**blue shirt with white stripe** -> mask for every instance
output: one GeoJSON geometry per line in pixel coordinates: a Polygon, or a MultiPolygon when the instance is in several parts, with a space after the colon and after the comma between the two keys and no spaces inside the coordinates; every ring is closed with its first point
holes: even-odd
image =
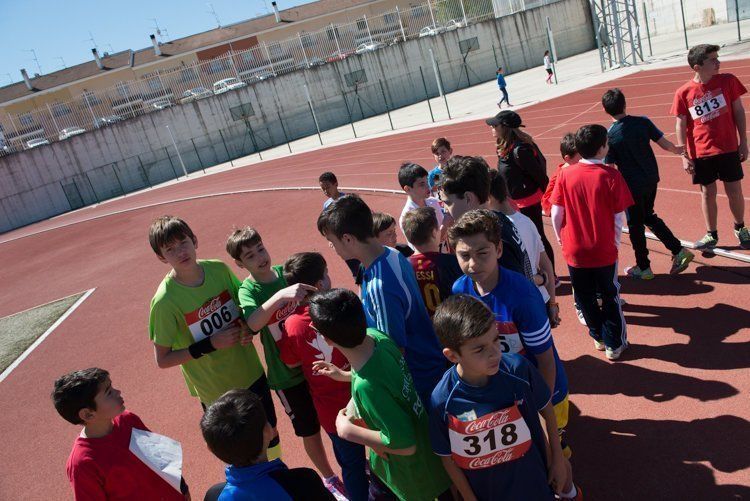
{"type": "Polygon", "coordinates": [[[471,278],[465,275],[456,280],[453,287],[453,294],[467,294],[479,298],[493,311],[498,326],[512,324],[519,335],[523,348],[522,354],[538,368],[538,362],[535,355],[543,353],[552,348],[556,366],[555,388],[552,397],[553,405],[560,402],[568,395],[568,380],[554,344],[545,304],[539,290],[523,275],[499,266],[498,283],[491,292],[483,296],[478,293],[471,278]]]}
{"type": "Polygon", "coordinates": [[[434,332],[432,324],[422,298],[413,269],[408,261],[401,253],[390,247],[384,247],[384,252],[365,270],[361,290],[361,295],[367,319],[368,326],[385,333],[404,351],[404,357],[411,372],[415,387],[426,406],[430,402],[425,396],[429,396],[446,369],[447,361],[442,352],[442,348],[434,332]]]}

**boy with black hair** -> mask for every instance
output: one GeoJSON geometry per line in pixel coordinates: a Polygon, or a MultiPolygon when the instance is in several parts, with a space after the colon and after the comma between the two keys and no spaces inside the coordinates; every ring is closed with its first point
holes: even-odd
{"type": "Polygon", "coordinates": [[[608,360],[617,360],[627,347],[627,332],[619,298],[619,285],[616,268],[622,229],[625,219],[625,210],[634,203],[624,178],[617,169],[603,163],[608,151],[607,138],[607,129],[599,124],[582,126],[576,133],[575,141],[576,147],[582,158],[578,163],[562,170],[559,175],[551,199],[553,228],[568,265],[575,301],[581,309],[596,349],[604,352],[608,360]],[[597,301],[597,293],[601,293],[601,307],[597,301]]]}
{"type": "MultiPolygon", "coordinates": [[[[75,441],[66,465],[67,474],[76,500],[85,501],[103,499],[158,499],[168,501],[190,499],[188,488],[183,479],[171,478],[171,482],[160,476],[158,463],[149,460],[156,459],[138,447],[139,438],[153,435],[138,416],[126,410],[120,391],[112,386],[108,371],[98,368],[91,368],[68,373],[56,379],[51,397],[57,412],[67,421],[75,425],[83,425],[82,431],[75,441]]],[[[168,459],[173,469],[182,470],[182,457],[179,443],[161,436],[161,443],[172,445],[152,452],[161,453],[160,460],[168,459]]]]}
{"type": "Polygon", "coordinates": [[[554,500],[556,493],[563,498],[582,499],[582,492],[572,484],[570,466],[563,456],[559,441],[554,439],[556,428],[555,412],[550,401],[550,390],[538,371],[522,356],[503,352],[492,313],[484,303],[472,297],[461,294],[449,298],[439,307],[433,320],[446,357],[456,365],[449,369],[433,392],[430,414],[430,434],[434,452],[440,456],[448,474],[464,500],[554,500]],[[539,420],[540,414],[544,422],[545,432],[539,420]]]}
{"type": "MultiPolygon", "coordinates": [[[[459,264],[465,275],[457,280],[453,288],[453,294],[467,294],[478,298],[488,306],[494,314],[501,347],[504,352],[522,354],[536,366],[552,392],[552,401],[557,419],[557,427],[561,442],[568,419],[568,379],[557,352],[551,332],[550,315],[537,288],[521,275],[497,265],[498,256],[502,251],[495,213],[487,209],[471,210],[463,215],[449,231],[449,238],[456,251],[459,264]]],[[[563,442],[562,446],[567,457],[571,454],[570,448],[563,442]]]]}
{"type": "MultiPolygon", "coordinates": [[[[439,200],[434,198],[430,197],[430,189],[427,182],[428,173],[422,166],[409,162],[405,162],[399,167],[398,178],[399,184],[407,195],[407,199],[399,219],[399,227],[403,230],[403,221],[406,214],[410,211],[420,207],[431,207],[434,211],[438,222],[438,226],[442,228],[444,218],[441,205],[439,200]]],[[[411,242],[408,243],[412,246],[411,242]]]]}
{"type": "Polygon", "coordinates": [[[327,487],[334,493],[344,487],[334,473],[329,463],[322,441],[319,423],[309,388],[300,367],[289,368],[280,358],[278,344],[283,338],[283,323],[307,294],[316,290],[312,285],[299,283],[289,286],[284,278],[282,265],[272,265],[271,258],[259,233],[252,227],[244,227],[235,230],[229,237],[225,249],[239,267],[248,271],[249,275],[241,284],[238,295],[243,317],[252,333],[260,333],[267,370],[269,387],[277,393],[292,424],[296,435],[302,438],[305,450],[314,465],[323,476],[327,487]]]}
{"type": "Polygon", "coordinates": [[[435,167],[428,173],[428,185],[430,189],[431,196],[437,198],[440,190],[441,182],[442,170],[453,155],[451,144],[445,137],[438,137],[431,144],[431,152],[436,163],[435,167]]]}
{"type": "MultiPolygon", "coordinates": [[[[308,303],[305,299],[285,321],[283,341],[279,344],[281,360],[291,367],[300,367],[309,385],[310,391],[320,423],[332,442],[334,454],[342,470],[342,476],[347,498],[351,501],[367,501],[369,481],[366,472],[366,459],[364,447],[358,444],[347,441],[337,435],[335,423],[338,410],[346,407],[351,397],[351,384],[347,381],[337,381],[322,375],[320,371],[336,368],[347,372],[351,366],[340,351],[329,346],[318,332],[312,329],[308,303]]],[[[319,291],[330,290],[331,284],[325,260],[321,254],[313,252],[302,252],[289,257],[284,264],[284,276],[288,284],[304,283],[313,285],[319,291]]]]}
{"type": "MultiPolygon", "coordinates": [[[[490,170],[486,161],[481,157],[454,156],[448,163],[443,173],[443,182],[440,196],[444,206],[455,221],[467,211],[482,208],[487,208],[490,188],[490,170]]],[[[533,275],[529,258],[522,246],[522,240],[511,220],[505,215],[497,213],[501,226],[501,233],[504,250],[499,262],[505,268],[524,274],[532,281],[533,275]]]]}
{"type": "Polygon", "coordinates": [[[562,169],[579,162],[580,156],[575,148],[575,133],[568,132],[561,138],[560,145],[560,151],[563,162],[558,165],[555,171],[550,178],[549,182],[541,201],[544,216],[549,216],[551,213],[551,205],[550,200],[558,175],[562,169]]]}
{"type": "Polygon", "coordinates": [[[288,469],[281,459],[269,460],[268,446],[274,434],[264,410],[264,406],[258,397],[248,390],[232,390],[223,395],[207,409],[200,422],[203,437],[210,451],[226,465],[226,482],[214,485],[207,492],[204,499],[208,501],[262,501],[276,499],[331,501],[335,499],[326,489],[315,471],[308,468],[288,469]]]}
{"type": "Polygon", "coordinates": [[[744,222],[745,201],[743,195],[741,181],[744,176],[741,163],[748,159],[748,144],[745,111],[740,97],[748,91],[737,77],[728,73],[719,73],[718,45],[702,44],[690,48],[687,59],[689,66],[695,73],[692,79],[676,91],[670,113],[676,117],[676,140],[688,146],[683,161],[683,169],[692,176],[693,184],[701,185],[702,209],[708,233],[693,246],[698,250],[711,249],[718,244],[717,216],[718,218],[716,179],[723,181],[734,223],[734,233],[743,249],[750,249],[750,232],[744,222]]]}
{"type": "Polygon", "coordinates": [[[412,373],[418,394],[426,403],[432,390],[444,371],[445,361],[433,330],[412,269],[406,258],[394,249],[383,246],[373,235],[372,211],[362,199],[353,195],[346,195],[333,203],[318,219],[318,230],[332,245],[337,254],[344,259],[357,258],[365,268],[361,291],[362,301],[366,312],[368,325],[389,335],[402,351],[412,373]]]}
{"type": "Polygon", "coordinates": [[[451,254],[440,253],[440,230],[434,212],[430,207],[421,207],[406,213],[403,222],[403,230],[407,239],[415,247],[417,252],[408,258],[414,270],[419,287],[428,312],[432,317],[438,305],[450,295],[453,284],[463,273],[458,265],[455,255],[451,254]]]}
{"type": "Polygon", "coordinates": [[[334,289],[314,294],[309,298],[312,327],[322,335],[325,341],[341,352],[351,364],[351,373],[346,373],[337,369],[325,373],[340,379],[351,378],[352,404],[339,411],[335,426],[340,437],[369,447],[371,478],[369,498],[380,500],[403,500],[414,501],[440,499],[452,499],[449,480],[437,457],[430,450],[428,417],[423,404],[416,392],[408,366],[396,344],[382,332],[369,328],[362,302],[353,292],[345,289],[334,289]]]}
{"type": "Polygon", "coordinates": [[[338,182],[335,174],[329,171],[326,171],[320,175],[318,180],[322,191],[328,197],[323,206],[324,210],[336,199],[345,194],[338,190],[338,182]]]}
{"type": "Polygon", "coordinates": [[[630,240],[636,257],[636,265],[625,268],[625,273],[631,278],[649,280],[655,278],[650,266],[645,233],[645,225],[650,229],[672,254],[672,265],[669,274],[676,274],[685,270],[694,257],[692,253],[682,247],[681,243],[654,211],[654,207],[659,179],[658,165],[650,143],[654,141],[663,149],[677,155],[684,154],[684,146],[676,146],[645,116],[631,116],[626,113],[626,101],[621,89],[615,88],[603,93],[602,104],[604,109],[614,120],[608,131],[609,150],[605,162],[609,164],[615,164],[627,183],[635,203],[627,209],[627,217],[630,240]]]}

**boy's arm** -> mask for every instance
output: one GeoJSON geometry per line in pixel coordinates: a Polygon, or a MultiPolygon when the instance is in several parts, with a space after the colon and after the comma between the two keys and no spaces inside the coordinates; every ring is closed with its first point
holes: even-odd
{"type": "Polygon", "coordinates": [[[550,401],[546,406],[539,411],[543,421],[543,429],[547,438],[548,447],[547,451],[550,457],[548,459],[548,482],[559,496],[568,481],[568,476],[560,441],[558,437],[557,423],[553,405],[550,401]]]}
{"type": "Polygon", "coordinates": [[[551,216],[552,224],[555,236],[558,244],[562,246],[561,237],[561,229],[564,219],[565,215],[565,211],[564,207],[557,205],[553,204],[551,210],[551,216]]]}
{"type": "MultiPolygon", "coordinates": [[[[408,343],[406,336],[406,312],[403,303],[403,299],[397,295],[389,293],[385,290],[377,291],[370,295],[370,299],[372,303],[371,313],[373,314],[376,324],[376,328],[390,337],[403,352],[408,343]],[[382,295],[378,293],[382,291],[382,295]]],[[[423,302],[421,295],[416,298],[423,302]]]]}
{"type": "Polygon", "coordinates": [[[473,492],[464,472],[456,465],[451,456],[440,456],[442,463],[447,474],[461,495],[464,501],[476,501],[477,499],[473,492]]]}
{"type": "Polygon", "coordinates": [[[739,136],[739,148],[738,150],[741,163],[748,159],[748,147],[746,125],[746,118],[745,111],[740,98],[738,97],[732,104],[733,115],[739,136]]]}
{"type": "Polygon", "coordinates": [[[416,445],[414,444],[406,448],[394,449],[388,447],[384,444],[380,432],[355,425],[352,421],[353,417],[346,415],[346,410],[341,408],[336,420],[336,428],[338,436],[345,440],[363,445],[370,448],[382,457],[387,457],[388,454],[410,456],[416,453],[416,445]]]}
{"type": "MultiPolygon", "coordinates": [[[[687,140],[687,117],[684,115],[678,115],[676,118],[676,140],[681,144],[685,145],[687,140]]],[[[686,151],[682,157],[683,169],[689,174],[694,174],[694,166],[692,160],[688,158],[686,151]]]]}
{"type": "Polygon", "coordinates": [[[225,330],[192,344],[189,348],[174,350],[170,347],[160,345],[154,342],[154,350],[156,363],[159,368],[167,368],[181,365],[191,360],[199,358],[206,354],[219,349],[224,349],[233,346],[239,342],[242,329],[235,324],[225,330]]]}
{"type": "Polygon", "coordinates": [[[677,146],[669,140],[664,136],[663,136],[655,142],[664,150],[679,155],[683,155],[685,151],[684,145],[677,146]]]}
{"type": "Polygon", "coordinates": [[[549,388],[551,393],[554,393],[556,374],[556,365],[552,345],[547,350],[540,354],[535,354],[538,365],[538,370],[542,376],[542,377],[549,388]]]}
{"type": "MultiPolygon", "coordinates": [[[[298,303],[304,299],[308,293],[318,291],[315,287],[305,284],[298,283],[280,290],[260,306],[256,308],[247,316],[246,321],[249,328],[254,332],[258,332],[267,325],[271,317],[276,310],[286,303],[293,302],[298,303]]],[[[240,300],[243,310],[249,305],[243,304],[243,297],[241,296],[240,300]]]]}
{"type": "Polygon", "coordinates": [[[621,237],[624,225],[626,221],[626,214],[623,210],[622,212],[616,213],[614,217],[615,233],[615,246],[619,249],[621,241],[621,237]]]}

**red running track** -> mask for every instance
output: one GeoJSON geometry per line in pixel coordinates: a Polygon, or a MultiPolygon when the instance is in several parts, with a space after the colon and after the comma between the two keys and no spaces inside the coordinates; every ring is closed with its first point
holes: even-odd
{"type": "MultiPolygon", "coordinates": [[[[154,258],[147,244],[147,226],[154,217],[168,212],[188,220],[199,237],[199,256],[227,258],[222,247],[233,224],[257,226],[277,263],[293,252],[316,249],[326,255],[335,285],[352,286],[348,270],[314,229],[323,196],[315,191],[251,193],[178,200],[232,191],[289,186],[314,186],[321,170],[335,170],[341,185],[397,189],[396,168],[403,159],[430,165],[429,142],[439,135],[448,136],[458,154],[482,154],[494,164],[492,140],[486,126],[479,120],[331,147],[150,190],[26,227],[0,236],[0,261],[10,263],[0,270],[0,317],[96,286],[96,291],[0,385],[0,428],[8,438],[0,452],[0,499],[70,499],[64,464],[78,429],[58,418],[48,398],[53,379],[67,371],[95,365],[109,369],[130,410],[138,413],[151,428],[183,442],[185,475],[195,498],[200,499],[208,486],[222,477],[222,465],[204,448],[198,427],[200,406],[188,396],[178,369],[158,370],[147,334],[148,303],[166,268],[154,258]]],[[[750,499],[750,459],[744,444],[750,443],[750,370],[749,266],[723,258],[699,256],[684,274],[643,283],[622,280],[631,347],[618,364],[609,364],[593,347],[574,315],[568,285],[561,287],[563,325],[553,332],[570,379],[572,410],[567,440],[573,445],[575,477],[590,499],[750,499]]],[[[551,165],[556,162],[559,136],[587,122],[608,123],[598,104],[603,90],[616,85],[627,94],[630,114],[647,114],[668,134],[674,129],[668,113],[673,91],[691,75],[680,68],[643,72],[521,110],[529,133],[537,138],[551,165]]],[[[675,157],[659,155],[662,178],[657,210],[679,237],[693,241],[704,232],[697,193],[675,157]]],[[[279,418],[286,459],[291,466],[308,464],[285,416],[279,418]]],[[[373,208],[399,215],[403,201],[401,196],[363,194],[373,208]]],[[[649,242],[655,272],[664,273],[669,269],[669,254],[657,243],[649,242]]],[[[725,197],[720,200],[721,244],[734,245],[725,197]]],[[[750,59],[722,65],[750,85],[750,59]]],[[[634,260],[627,241],[623,247],[622,266],[634,260]]],[[[558,253],[558,273],[567,276],[558,253]]]]}

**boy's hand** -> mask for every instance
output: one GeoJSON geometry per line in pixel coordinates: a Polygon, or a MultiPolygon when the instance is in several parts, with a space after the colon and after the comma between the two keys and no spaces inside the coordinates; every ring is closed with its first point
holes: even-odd
{"type": "Polygon", "coordinates": [[[673,145],[672,152],[673,153],[677,155],[684,155],[685,151],[685,146],[683,145],[673,145]]]}
{"type": "Polygon", "coordinates": [[[547,305],[547,312],[551,327],[554,328],[560,325],[561,321],[559,314],[560,309],[558,304],[554,302],[550,301],[547,305]]]}
{"type": "Polygon", "coordinates": [[[229,327],[217,334],[212,335],[210,338],[212,346],[218,350],[228,348],[234,346],[239,341],[241,328],[235,325],[229,327]]]}
{"type": "Polygon", "coordinates": [[[238,319],[235,324],[240,330],[239,341],[242,346],[245,346],[252,343],[253,339],[253,336],[246,322],[242,319],[238,319]]]}
{"type": "Polygon", "coordinates": [[[346,413],[346,409],[341,409],[338,413],[335,423],[337,435],[343,439],[346,440],[351,427],[356,426],[351,421],[355,418],[352,416],[348,416],[346,413]]]}
{"type": "Polygon", "coordinates": [[[304,299],[309,293],[316,292],[318,288],[305,284],[299,283],[287,287],[277,292],[274,296],[274,302],[278,305],[290,302],[296,302],[298,303],[304,299]]]}
{"type": "Polygon", "coordinates": [[[348,371],[344,371],[332,363],[324,361],[315,361],[312,366],[313,374],[327,376],[336,381],[347,382],[351,380],[351,373],[348,371]]]}
{"type": "Polygon", "coordinates": [[[741,162],[745,162],[748,158],[748,144],[746,140],[740,142],[738,150],[740,161],[741,162]]]}
{"type": "Polygon", "coordinates": [[[692,160],[683,155],[682,160],[683,168],[687,173],[691,175],[694,174],[694,164],[692,160]]]}
{"type": "Polygon", "coordinates": [[[552,487],[556,494],[560,495],[568,480],[568,477],[566,463],[567,460],[562,456],[553,457],[551,465],[548,468],[548,484],[552,487]]]}

